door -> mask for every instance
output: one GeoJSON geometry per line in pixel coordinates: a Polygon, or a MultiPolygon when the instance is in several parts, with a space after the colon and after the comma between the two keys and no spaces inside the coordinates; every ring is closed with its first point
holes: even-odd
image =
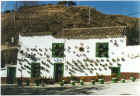
{"type": "Polygon", "coordinates": [[[31,66],[31,77],[34,78],[39,78],[40,76],[40,63],[32,63],[31,66]]]}
{"type": "Polygon", "coordinates": [[[56,82],[58,82],[62,80],[63,76],[64,68],[64,64],[62,63],[55,63],[54,66],[54,78],[56,82]]]}
{"type": "Polygon", "coordinates": [[[116,74],[117,77],[120,77],[120,67],[112,67],[111,70],[111,74],[116,74]]]}
{"type": "Polygon", "coordinates": [[[7,80],[8,84],[13,84],[16,78],[16,67],[8,67],[7,70],[7,80]]]}

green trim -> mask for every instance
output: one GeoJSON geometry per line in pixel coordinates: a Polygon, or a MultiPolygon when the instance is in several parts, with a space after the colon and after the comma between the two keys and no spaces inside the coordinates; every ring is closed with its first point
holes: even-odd
{"type": "Polygon", "coordinates": [[[16,67],[7,67],[7,74],[8,80],[8,84],[13,84],[16,79],[16,67]]]}
{"type": "Polygon", "coordinates": [[[53,43],[52,46],[52,57],[54,57],[63,58],[64,56],[64,43],[53,43]],[[58,48],[57,50],[55,47],[56,45],[58,48]],[[57,53],[58,52],[60,53],[57,53]]]}
{"type": "Polygon", "coordinates": [[[96,43],[96,57],[109,57],[109,43],[96,43]]]}
{"type": "Polygon", "coordinates": [[[120,77],[120,67],[111,67],[111,75],[112,74],[115,72],[112,72],[112,70],[116,68],[118,70],[117,73],[117,77],[120,77]]]}

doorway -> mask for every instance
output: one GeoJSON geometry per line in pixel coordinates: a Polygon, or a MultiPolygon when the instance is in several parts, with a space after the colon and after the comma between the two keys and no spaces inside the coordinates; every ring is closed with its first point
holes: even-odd
{"type": "Polygon", "coordinates": [[[56,82],[58,82],[62,80],[64,71],[64,64],[62,63],[55,63],[54,66],[54,78],[56,82]]]}
{"type": "Polygon", "coordinates": [[[7,67],[7,80],[8,84],[14,84],[14,82],[16,79],[16,67],[7,67]]]}
{"type": "Polygon", "coordinates": [[[39,78],[40,76],[40,63],[31,63],[31,77],[34,78],[39,78]]]}

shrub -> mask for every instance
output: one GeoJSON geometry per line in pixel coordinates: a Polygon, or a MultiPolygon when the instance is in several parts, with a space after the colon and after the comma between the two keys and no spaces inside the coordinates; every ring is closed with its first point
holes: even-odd
{"type": "Polygon", "coordinates": [[[40,80],[35,80],[36,87],[37,86],[39,86],[40,82],[40,80]]]}

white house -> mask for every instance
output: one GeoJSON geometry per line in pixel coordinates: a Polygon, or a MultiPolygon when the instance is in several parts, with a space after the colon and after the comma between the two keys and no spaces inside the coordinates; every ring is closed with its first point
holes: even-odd
{"type": "MultiPolygon", "coordinates": [[[[115,26],[113,27],[103,27],[83,28],[79,28],[65,29],[61,32],[57,33],[53,36],[49,34],[43,34],[31,33],[33,34],[28,33],[24,33],[20,34],[19,39],[19,44],[20,46],[17,59],[17,64],[15,68],[15,73],[17,78],[21,78],[19,77],[26,78],[43,78],[54,79],[55,81],[59,81],[63,78],[66,78],[71,76],[72,75],[79,77],[83,77],[88,80],[94,78],[97,74],[102,75],[104,75],[106,79],[110,78],[112,73],[117,72],[118,76],[125,75],[129,73],[132,75],[134,72],[134,74],[138,74],[139,72],[134,69],[137,67],[131,68],[127,67],[130,62],[132,61],[132,58],[130,58],[132,55],[131,53],[128,57],[129,49],[126,45],[125,27],[123,26],[115,26]]],[[[140,52],[136,51],[133,56],[135,56],[139,57],[140,56],[140,52]]],[[[9,76],[6,73],[5,76],[9,76]]]]}

